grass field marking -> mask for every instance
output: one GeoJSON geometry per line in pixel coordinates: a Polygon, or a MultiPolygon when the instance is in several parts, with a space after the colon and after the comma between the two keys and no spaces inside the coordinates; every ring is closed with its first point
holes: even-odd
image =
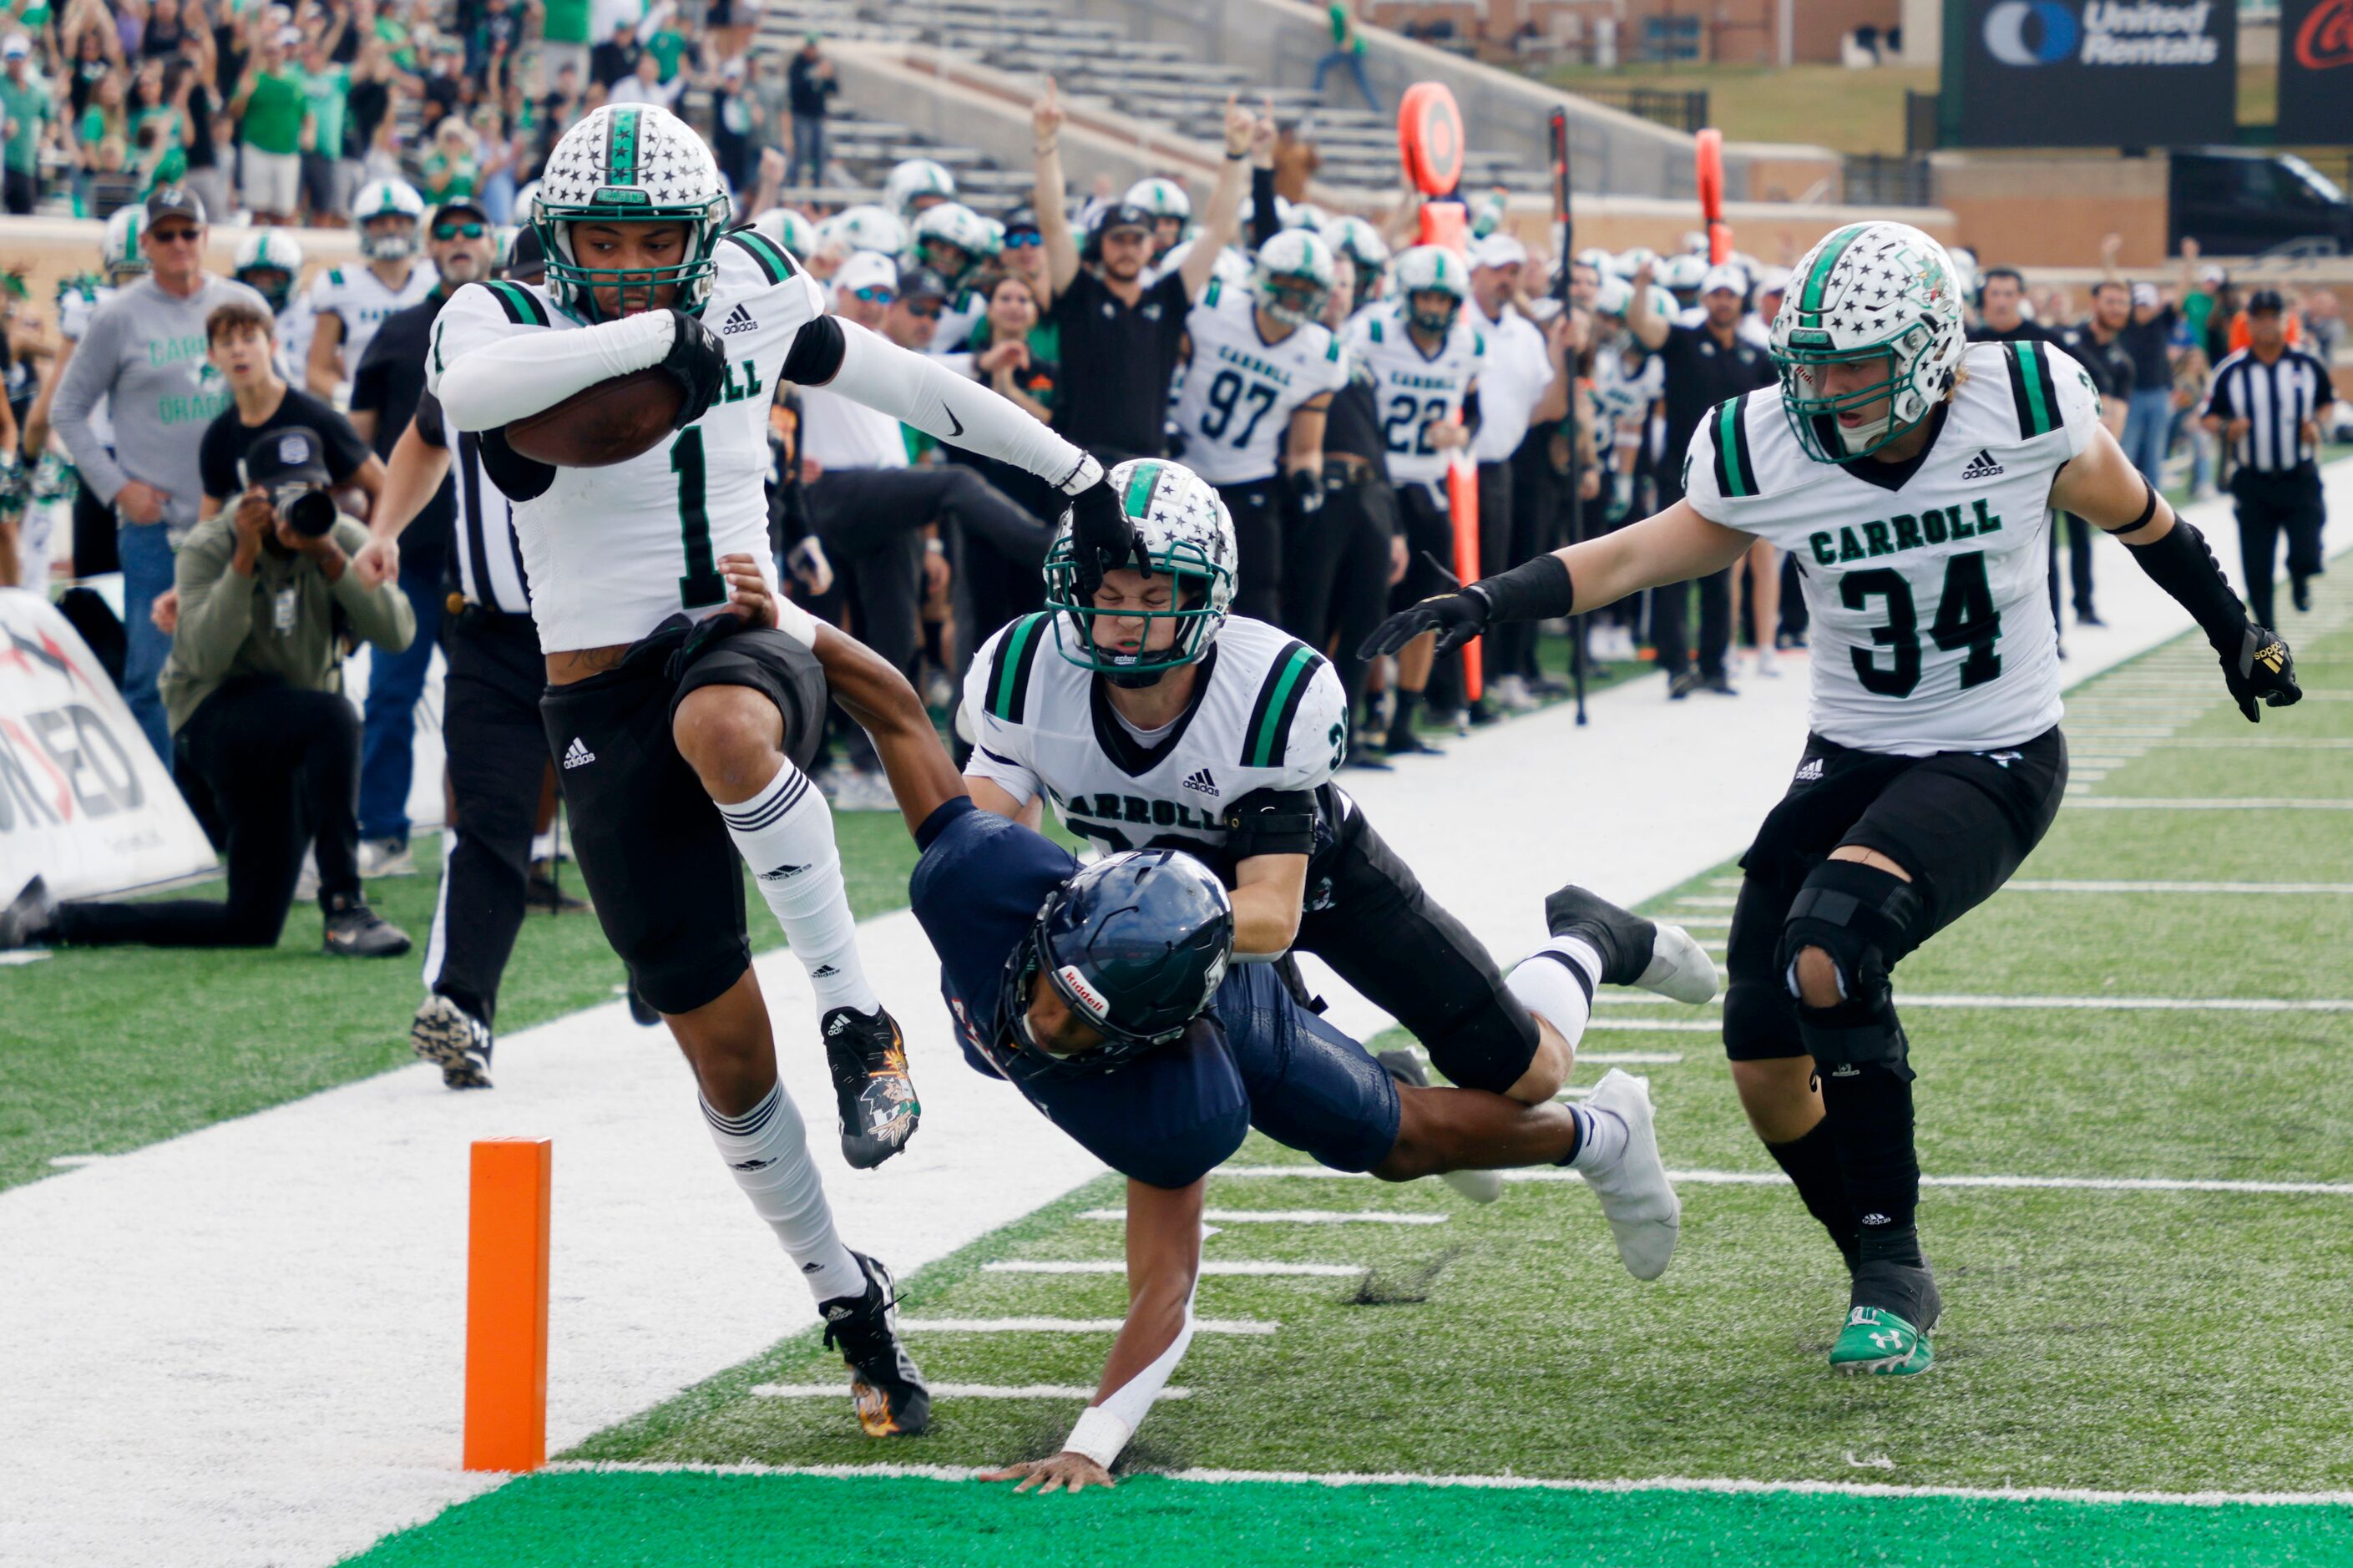
{"type": "MultiPolygon", "coordinates": [[[[1652,1051],[1626,1051],[1622,1052],[1578,1052],[1576,1058],[1580,1064],[1612,1065],[1674,1064],[1684,1059],[1682,1052],[1652,1051]]],[[[1417,1047],[1410,1049],[1410,1054],[1426,1065],[1430,1060],[1427,1053],[1417,1047]]]]}
{"type": "Polygon", "coordinates": [[[2274,896],[2353,895],[2353,883],[2312,882],[2196,881],[2084,879],[2016,879],[2004,884],[2002,891],[2046,893],[2244,895],[2274,896]]]}
{"type": "MultiPolygon", "coordinates": [[[[1098,1391],[1092,1387],[1057,1384],[1006,1385],[974,1384],[933,1384],[928,1388],[934,1399],[952,1399],[1092,1401],[1098,1391]]],[[[847,1392],[841,1384],[755,1384],[749,1392],[758,1397],[793,1399],[838,1398],[847,1392]]],[[[1156,1400],[1187,1399],[1193,1392],[1187,1387],[1170,1386],[1160,1389],[1156,1400]]]]}
{"type": "MultiPolygon", "coordinates": [[[[2353,1491],[2262,1493],[2122,1491],[2087,1489],[1916,1487],[1891,1483],[1757,1480],[1736,1478],[1657,1477],[1637,1479],[1581,1479],[1511,1476],[1233,1470],[1193,1468],[1182,1470],[1129,1472],[1188,1484],[1255,1483],[1348,1487],[1385,1485],[1512,1490],[1525,1489],[1619,1494],[1654,1492],[1837,1496],[1875,1499],[1943,1498],[1965,1500],[2175,1506],[2206,1509],[2232,1504],[2271,1507],[2353,1507],[2353,1491]]],[[[983,1468],[911,1464],[776,1466],[747,1463],[712,1464],[652,1461],[554,1461],[538,1473],[792,1477],[973,1481],[983,1468]]]]}
{"type": "MultiPolygon", "coordinates": [[[[1292,1210],[1205,1210],[1203,1219],[1222,1225],[1257,1223],[1324,1225],[1361,1223],[1405,1225],[1434,1225],[1446,1223],[1452,1217],[1450,1214],[1377,1211],[1292,1210]]],[[[1127,1215],[1120,1209],[1095,1209],[1083,1211],[1076,1217],[1082,1220],[1124,1222],[1127,1215]]]]}
{"type": "Polygon", "coordinates": [[[1661,918],[1687,928],[1728,928],[1732,921],[1732,917],[1727,914],[1703,913],[1688,915],[1671,914],[1661,918]]]}
{"type": "MultiPolygon", "coordinates": [[[[2208,1011],[2272,1013],[2312,1012],[2327,1014],[2353,1012],[2353,999],[2199,998],[2086,995],[2066,996],[2008,996],[1979,994],[1897,993],[1894,999],[1899,1007],[2031,1010],[2147,1011],[2208,1011]]],[[[1596,993],[1596,1005],[1687,1007],[1685,1004],[1645,994],[1596,993]]],[[[1675,1027],[1672,1022],[1637,1023],[1620,1019],[1605,1023],[1596,1018],[1588,1027],[1675,1027]]],[[[1703,1005],[1722,1006],[1722,994],[1703,1005]]],[[[1687,1027],[1714,1028],[1714,1024],[1692,1024],[1687,1027]]]]}
{"type": "MultiPolygon", "coordinates": [[[[947,1318],[927,1319],[902,1318],[897,1326],[907,1333],[965,1333],[973,1334],[1019,1333],[1070,1334],[1117,1333],[1124,1325],[1124,1320],[1040,1317],[1012,1317],[1005,1318],[947,1318]]],[[[1263,1336],[1275,1334],[1282,1326],[1273,1321],[1199,1319],[1193,1322],[1194,1332],[1235,1336],[1263,1336]]]]}
{"type": "MultiPolygon", "coordinates": [[[[1369,1271],[1369,1265],[1259,1261],[1206,1261],[1198,1266],[1203,1276],[1239,1278],[1357,1278],[1369,1271]]],[[[1124,1260],[998,1260],[983,1264],[983,1272],[1062,1275],[1124,1275],[1128,1268],[1124,1260]]]]}
{"type": "Polygon", "coordinates": [[[51,1157],[48,1162],[50,1166],[61,1169],[78,1168],[105,1162],[113,1156],[97,1153],[58,1155],[51,1157]]]}
{"type": "MultiPolygon", "coordinates": [[[[1679,905],[1693,910],[1727,910],[1736,907],[1736,896],[1709,895],[1688,895],[1675,900],[1679,905]]],[[[1670,911],[1663,915],[1653,918],[1675,921],[1683,918],[1678,912],[1670,911]]]]}
{"type": "Polygon", "coordinates": [[[2246,811],[2267,810],[2297,811],[2353,811],[2353,798],[2242,797],[2099,797],[2073,803],[2079,806],[2109,809],[2191,811],[2246,811]]]}
{"type": "Polygon", "coordinates": [[[47,961],[52,955],[49,949],[14,949],[0,952],[0,966],[18,966],[47,961]]]}
{"type": "Polygon", "coordinates": [[[2353,750],[2353,738],[2342,737],[2232,736],[2173,736],[2162,731],[2152,734],[2117,731],[2070,731],[2069,739],[2134,739],[2145,746],[2170,748],[2221,750],[2269,750],[2321,751],[2353,750]]]}
{"type": "MultiPolygon", "coordinates": [[[[2253,1195],[2309,1195],[2353,1197],[2353,1184],[2308,1183],[2195,1178],[2053,1177],[1992,1174],[1989,1175],[1921,1176],[1922,1185],[1955,1189],[2134,1192],[2197,1192],[2253,1195]]],[[[1697,1169],[1667,1171],[1670,1180],[1683,1184],[1725,1186],[1775,1186],[1789,1184],[1781,1173],[1697,1169]]],[[[1374,1180],[1369,1173],[1339,1172],[1312,1165],[1222,1166],[1214,1173],[1219,1177],[1374,1180]]],[[[1574,1171],[1550,1165],[1500,1170],[1497,1173],[1506,1183],[1574,1183],[1585,1179],[1574,1171]]]]}
{"type": "MultiPolygon", "coordinates": [[[[1716,1022],[1702,1020],[1633,1018],[1596,1018],[1588,1021],[1585,1028],[1588,1033],[1598,1031],[1682,1032],[1716,1034],[1722,1027],[1716,1022]]],[[[1592,1060],[1590,1056],[1580,1059],[1592,1060]]]]}
{"type": "Polygon", "coordinates": [[[2079,730],[2071,726],[2064,731],[2069,741],[2083,740],[2112,741],[2126,740],[2154,743],[2161,743],[2173,736],[2172,727],[2087,727],[2079,730]]]}

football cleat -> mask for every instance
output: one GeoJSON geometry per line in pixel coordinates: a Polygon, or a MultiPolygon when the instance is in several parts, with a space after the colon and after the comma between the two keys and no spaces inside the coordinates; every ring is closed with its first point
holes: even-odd
{"type": "Polygon", "coordinates": [[[1900,1376],[1929,1372],[1936,1362],[1928,1328],[1918,1327],[1890,1310],[1866,1306],[1852,1307],[1830,1353],[1831,1368],[1841,1373],[1900,1376]]]}
{"type": "Polygon", "coordinates": [[[381,918],[365,903],[338,894],[324,913],[323,950],[330,954],[372,958],[401,956],[410,951],[411,940],[402,930],[381,918]]]}
{"type": "Polygon", "coordinates": [[[1544,904],[1548,931],[1555,936],[1576,934],[1592,942],[1604,960],[1603,984],[1634,986],[1695,1005],[1709,1002],[1716,993],[1718,977],[1714,961],[1684,929],[1633,914],[1572,883],[1551,894],[1544,904]]]}
{"type": "Polygon", "coordinates": [[[826,1348],[839,1350],[852,1373],[851,1392],[862,1430],[870,1436],[914,1436],[927,1428],[931,1401],[927,1385],[897,1336],[895,1282],[887,1268],[876,1259],[852,1252],[868,1282],[862,1296],[838,1298],[819,1303],[826,1348]]]}
{"type": "MultiPolygon", "coordinates": [[[[1440,1173],[1440,1180],[1476,1204],[1492,1204],[1502,1196],[1503,1179],[1499,1172],[1489,1170],[1461,1170],[1440,1173]]],[[[1411,1049],[1398,1048],[1376,1053],[1379,1065],[1398,1083],[1423,1089],[1431,1087],[1419,1054],[1411,1049]]]]}
{"type": "Polygon", "coordinates": [[[910,1077],[903,1037],[894,1020],[882,1009],[870,1016],[844,1006],[825,1014],[821,1027],[836,1093],[842,1153],[853,1169],[873,1169],[903,1148],[915,1131],[922,1112],[910,1077]]]}
{"type": "Polygon", "coordinates": [[[489,1073],[493,1044],[491,1028],[446,995],[429,995],[415,1015],[411,1028],[411,1047],[418,1058],[440,1067],[445,1088],[455,1089],[491,1088],[489,1073]]]}
{"type": "Polygon", "coordinates": [[[1664,1169],[1657,1143],[1647,1079],[1613,1068],[1603,1077],[1583,1104],[1587,1112],[1617,1116],[1627,1128],[1627,1142],[1618,1160],[1604,1170],[1581,1172],[1599,1200],[1625,1268],[1639,1279],[1655,1279],[1668,1268],[1679,1237],[1680,1203],[1664,1169]]]}

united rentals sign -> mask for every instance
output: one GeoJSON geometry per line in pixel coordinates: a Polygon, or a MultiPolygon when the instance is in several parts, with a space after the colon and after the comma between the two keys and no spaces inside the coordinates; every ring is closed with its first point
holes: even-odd
{"type": "Polygon", "coordinates": [[[2158,0],[1955,0],[1947,6],[1942,105],[1947,143],[1963,146],[2171,146],[2232,141],[2235,135],[2235,8],[2206,0],[2177,5],[2158,0]]]}

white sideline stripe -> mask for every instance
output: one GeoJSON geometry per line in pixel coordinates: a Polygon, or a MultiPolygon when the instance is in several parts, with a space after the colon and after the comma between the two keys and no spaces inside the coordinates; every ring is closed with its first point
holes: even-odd
{"type": "Polygon", "coordinates": [[[2229,750],[2353,750],[2353,737],[2274,737],[2175,736],[2165,731],[2068,731],[2071,739],[2127,738],[2139,740],[2149,745],[2176,748],[2229,750]]]}
{"type": "MultiPolygon", "coordinates": [[[[898,1327],[907,1333],[1088,1333],[1118,1332],[1124,1325],[1124,1320],[1044,1317],[902,1319],[898,1327]]],[[[1272,1321],[1198,1319],[1193,1323],[1195,1332],[1225,1335],[1260,1336],[1274,1334],[1282,1325],[1272,1321]]]]}
{"type": "Polygon", "coordinates": [[[2353,883],[2073,879],[2021,879],[2006,883],[2002,890],[2049,893],[2179,893],[2183,894],[2283,896],[2296,895],[2353,895],[2353,883]]]}
{"type": "MultiPolygon", "coordinates": [[[[1275,1223],[1294,1224],[1335,1224],[1365,1223],[1407,1225],[1435,1225],[1448,1222],[1451,1216],[1446,1214],[1370,1211],[1294,1210],[1239,1211],[1212,1209],[1204,1211],[1204,1219],[1219,1224],[1275,1223]]],[[[1077,1216],[1084,1221],[1125,1221],[1124,1210],[1096,1209],[1084,1211],[1077,1216]]]]}
{"type": "Polygon", "coordinates": [[[1656,1065],[1679,1063],[1683,1060],[1683,1053],[1672,1051],[1620,1051],[1617,1052],[1577,1052],[1576,1060],[1580,1064],[1607,1065],[1656,1065]]]}
{"type": "Polygon", "coordinates": [[[1732,917],[1727,914],[1671,914],[1663,918],[1671,923],[1678,924],[1686,928],[1728,928],[1732,921],[1732,917]]]}
{"type": "MultiPolygon", "coordinates": [[[[1203,1276],[1247,1278],[1356,1278],[1368,1271],[1368,1265],[1273,1262],[1270,1261],[1204,1261],[1198,1268],[1203,1276]]],[[[1008,1260],[984,1263],[983,1272],[1062,1275],[1124,1275],[1128,1267],[1123,1260],[1008,1260]]]]}
{"type": "Polygon", "coordinates": [[[2076,808],[2190,811],[2195,810],[2239,810],[2353,811],[2353,798],[2238,797],[2093,797],[2072,802],[2076,808]]]}
{"type": "Polygon", "coordinates": [[[48,949],[16,949],[0,952],[0,966],[20,966],[47,960],[52,955],[48,949]]]}
{"type": "MultiPolygon", "coordinates": [[[[1614,1494],[1653,1492],[1813,1495],[1890,1499],[1928,1498],[2028,1502],[2059,1501],[2100,1505],[2147,1504],[2206,1508],[2235,1503],[2274,1507],[2342,1507],[2353,1505],[2353,1492],[2149,1492],[2056,1488],[1989,1489],[1899,1485],[1891,1483],[1757,1480],[1746,1479],[1657,1477],[1640,1479],[1600,1480],[1507,1476],[1228,1470],[1195,1468],[1177,1471],[1144,1471],[1173,1481],[1207,1484],[1253,1483],[1339,1487],[1381,1485],[1509,1490],[1550,1490],[1614,1494]]],[[[670,1462],[556,1460],[545,1465],[543,1472],[567,1474],[763,1476],[972,1481],[982,1473],[979,1468],[923,1465],[818,1466],[714,1465],[670,1462]]]]}
{"type": "MultiPolygon", "coordinates": [[[[1737,897],[1725,896],[1706,896],[1690,895],[1681,899],[1676,902],[1695,910],[1724,910],[1735,908],[1737,897]]],[[[1677,920],[1682,918],[1678,913],[1671,912],[1661,918],[1677,920]]]]}
{"type": "MultiPolygon", "coordinates": [[[[2353,1012],[2353,999],[2189,998],[2135,996],[2010,996],[1897,993],[1894,1001],[1899,1007],[2148,1011],[2304,1012],[2333,1014],[2353,1012]]],[[[1651,996],[1597,994],[1595,1003],[1630,1005],[1684,1005],[1651,996]]],[[[1637,1026],[1628,1022],[1594,1020],[1587,1027],[1637,1026]]],[[[1674,1024],[1661,1022],[1639,1026],[1674,1028],[1674,1024]]],[[[1684,1026],[1713,1028],[1713,1024],[1698,1024],[1684,1026]]],[[[1721,1006],[1721,994],[1708,1005],[1721,1006]]]]}
{"type": "MultiPolygon", "coordinates": [[[[2153,1192],[2204,1192],[2259,1195],[2306,1195],[2353,1196],[2353,1184],[2309,1183],[2208,1179],[2011,1176],[1997,1175],[1921,1176],[1923,1185],[1957,1189],[2153,1192]]],[[[1696,1185],[1756,1186],[1788,1184],[1788,1178],[1781,1173],[1708,1170],[1670,1170],[1665,1173],[1674,1183],[1696,1185]]],[[[1314,1166],[1221,1167],[1218,1175],[1309,1177],[1336,1180],[1372,1180],[1371,1173],[1339,1172],[1314,1166]]],[[[1566,1183],[1584,1180],[1578,1173],[1554,1165],[1500,1170],[1495,1173],[1507,1183],[1566,1183]]]]}
{"type": "Polygon", "coordinates": [[[47,1163],[52,1167],[63,1169],[78,1168],[101,1163],[112,1157],[105,1154],[90,1153],[58,1155],[51,1157],[47,1163]]]}
{"type": "MultiPolygon", "coordinates": [[[[1716,1034],[1722,1026],[1714,1021],[1697,1020],[1594,1017],[1586,1025],[1587,1033],[1600,1031],[1683,1032],[1716,1034]]],[[[1588,1056],[1582,1060],[1599,1059],[1588,1056]]]]}
{"type": "MultiPolygon", "coordinates": [[[[1090,1386],[1050,1384],[1004,1385],[972,1384],[932,1384],[929,1391],[934,1399],[1016,1400],[1092,1400],[1097,1391],[1090,1386]]],[[[840,1398],[847,1390],[839,1384],[754,1384],[750,1393],[758,1397],[787,1399],[840,1398]]],[[[1192,1390],[1184,1386],[1166,1386],[1155,1396],[1162,1400],[1190,1398],[1192,1390]]]]}

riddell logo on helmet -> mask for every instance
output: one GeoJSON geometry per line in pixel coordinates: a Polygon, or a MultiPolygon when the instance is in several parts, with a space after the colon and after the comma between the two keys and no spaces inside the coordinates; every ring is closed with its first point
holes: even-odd
{"type": "Polygon", "coordinates": [[[1056,971],[1067,996],[1074,1000],[1095,1022],[1102,1022],[1108,1017],[1108,1003],[1089,983],[1081,972],[1073,965],[1063,965],[1056,971]]]}

